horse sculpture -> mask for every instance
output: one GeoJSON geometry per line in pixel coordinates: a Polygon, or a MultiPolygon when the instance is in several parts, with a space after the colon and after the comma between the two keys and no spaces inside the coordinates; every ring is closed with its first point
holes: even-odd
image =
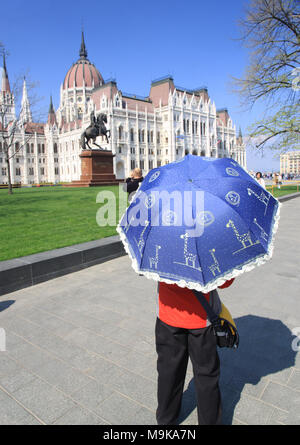
{"type": "Polygon", "coordinates": [[[110,130],[106,129],[105,123],[107,123],[107,118],[106,114],[99,114],[96,119],[93,111],[91,114],[91,123],[81,135],[81,146],[83,150],[86,149],[86,145],[91,149],[93,148],[89,144],[90,139],[92,139],[94,145],[96,145],[101,150],[105,150],[95,142],[97,137],[101,135],[105,136],[108,144],[108,132],[110,136],[110,130]]]}

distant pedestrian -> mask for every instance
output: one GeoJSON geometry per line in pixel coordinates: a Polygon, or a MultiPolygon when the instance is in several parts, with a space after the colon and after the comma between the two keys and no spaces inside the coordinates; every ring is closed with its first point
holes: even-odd
{"type": "Polygon", "coordinates": [[[142,171],[140,168],[136,168],[130,172],[130,176],[127,178],[125,183],[124,184],[124,190],[128,192],[129,198],[131,199],[133,195],[139,187],[140,184],[143,180],[142,171]]]}
{"type": "Polygon", "coordinates": [[[261,172],[257,172],[255,177],[256,177],[257,182],[265,189],[266,189],[265,182],[262,176],[262,173],[261,172]]]}
{"type": "Polygon", "coordinates": [[[279,176],[281,175],[276,173],[275,172],[274,177],[275,186],[279,189],[281,188],[282,180],[281,176],[279,176]]]}

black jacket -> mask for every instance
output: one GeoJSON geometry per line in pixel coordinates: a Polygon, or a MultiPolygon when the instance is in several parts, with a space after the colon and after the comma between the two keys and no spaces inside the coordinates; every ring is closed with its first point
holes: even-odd
{"type": "Polygon", "coordinates": [[[129,194],[137,190],[139,186],[140,182],[142,182],[144,178],[142,176],[141,178],[137,178],[135,179],[131,178],[127,178],[125,183],[124,184],[124,191],[127,191],[129,194]]]}

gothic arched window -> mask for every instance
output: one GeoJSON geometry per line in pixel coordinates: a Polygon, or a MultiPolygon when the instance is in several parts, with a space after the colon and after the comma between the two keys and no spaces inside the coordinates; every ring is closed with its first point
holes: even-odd
{"type": "Polygon", "coordinates": [[[133,142],[134,142],[134,131],[131,127],[130,132],[130,141],[133,142]]]}
{"type": "Polygon", "coordinates": [[[123,135],[123,127],[120,125],[118,129],[118,135],[119,139],[122,139],[123,135]]]}

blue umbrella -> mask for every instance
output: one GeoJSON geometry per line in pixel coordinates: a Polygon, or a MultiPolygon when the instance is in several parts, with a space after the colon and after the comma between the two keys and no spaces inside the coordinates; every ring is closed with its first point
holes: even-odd
{"type": "Polygon", "coordinates": [[[266,262],[272,256],[274,236],[278,226],[280,203],[254,179],[235,161],[229,158],[218,159],[188,155],[178,161],[150,170],[119,223],[117,230],[130,257],[135,271],[151,279],[207,292],[229,280],[266,262]]]}

